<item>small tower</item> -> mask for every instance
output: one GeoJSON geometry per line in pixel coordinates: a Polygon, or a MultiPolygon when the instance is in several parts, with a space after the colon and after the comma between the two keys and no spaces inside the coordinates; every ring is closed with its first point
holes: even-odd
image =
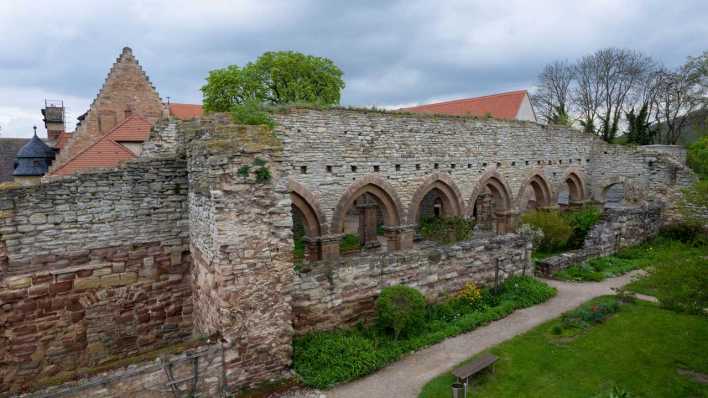
{"type": "Polygon", "coordinates": [[[47,132],[49,144],[56,147],[56,144],[59,137],[65,130],[65,109],[62,100],[45,100],[45,106],[42,110],[43,118],[47,132]]]}
{"type": "Polygon", "coordinates": [[[15,181],[23,185],[30,185],[39,183],[42,176],[46,174],[55,156],[55,151],[40,139],[37,135],[37,128],[35,125],[33,138],[19,150],[16,156],[15,166],[13,175],[15,181]]]}

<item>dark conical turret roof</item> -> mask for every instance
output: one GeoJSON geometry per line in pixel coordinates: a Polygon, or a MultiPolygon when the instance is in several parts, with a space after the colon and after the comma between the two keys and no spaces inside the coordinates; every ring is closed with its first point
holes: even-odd
{"type": "Polygon", "coordinates": [[[55,154],[55,151],[45,143],[37,136],[35,130],[35,133],[31,140],[21,148],[18,152],[16,156],[18,158],[54,158],[55,154]]]}
{"type": "Polygon", "coordinates": [[[22,147],[18,152],[16,156],[15,167],[13,176],[41,176],[47,173],[48,169],[55,157],[55,151],[45,143],[36,135],[36,126],[34,134],[31,140],[22,147]]]}

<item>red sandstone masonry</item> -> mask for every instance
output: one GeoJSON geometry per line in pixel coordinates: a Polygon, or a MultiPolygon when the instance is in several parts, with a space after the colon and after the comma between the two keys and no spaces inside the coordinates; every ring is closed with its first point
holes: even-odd
{"type": "Polygon", "coordinates": [[[189,272],[192,260],[187,252],[177,257],[172,247],[167,247],[155,242],[87,251],[86,262],[61,269],[16,275],[5,278],[0,285],[0,322],[4,327],[0,337],[0,356],[3,360],[0,370],[0,393],[16,392],[40,379],[55,376],[59,373],[92,367],[114,359],[126,357],[184,341],[192,334],[192,305],[189,272]]]}

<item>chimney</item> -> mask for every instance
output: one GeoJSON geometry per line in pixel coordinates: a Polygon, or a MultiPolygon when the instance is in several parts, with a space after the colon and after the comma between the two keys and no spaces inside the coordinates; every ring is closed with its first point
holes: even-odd
{"type": "Polygon", "coordinates": [[[65,109],[62,100],[45,100],[45,106],[42,110],[43,119],[47,133],[50,146],[56,146],[56,143],[59,137],[65,130],[64,118],[65,116],[65,109]]]}

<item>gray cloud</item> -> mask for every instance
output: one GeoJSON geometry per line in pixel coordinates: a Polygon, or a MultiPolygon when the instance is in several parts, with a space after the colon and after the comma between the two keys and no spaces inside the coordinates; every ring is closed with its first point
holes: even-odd
{"type": "Polygon", "coordinates": [[[200,102],[199,88],[210,69],[251,61],[264,51],[290,49],[332,58],[344,71],[346,84],[342,102],[348,105],[392,106],[531,87],[541,66],[555,59],[572,59],[606,46],[638,48],[671,67],[706,49],[708,5],[704,0],[674,2],[650,1],[503,1],[297,1],[214,1],[142,0],[103,2],[65,0],[60,3],[45,1],[11,1],[0,2],[0,37],[4,38],[0,56],[0,125],[5,136],[28,136],[33,124],[41,125],[40,108],[45,97],[65,99],[72,119],[84,112],[99,89],[110,66],[124,45],[131,46],[162,96],[181,102],[200,102]]]}

